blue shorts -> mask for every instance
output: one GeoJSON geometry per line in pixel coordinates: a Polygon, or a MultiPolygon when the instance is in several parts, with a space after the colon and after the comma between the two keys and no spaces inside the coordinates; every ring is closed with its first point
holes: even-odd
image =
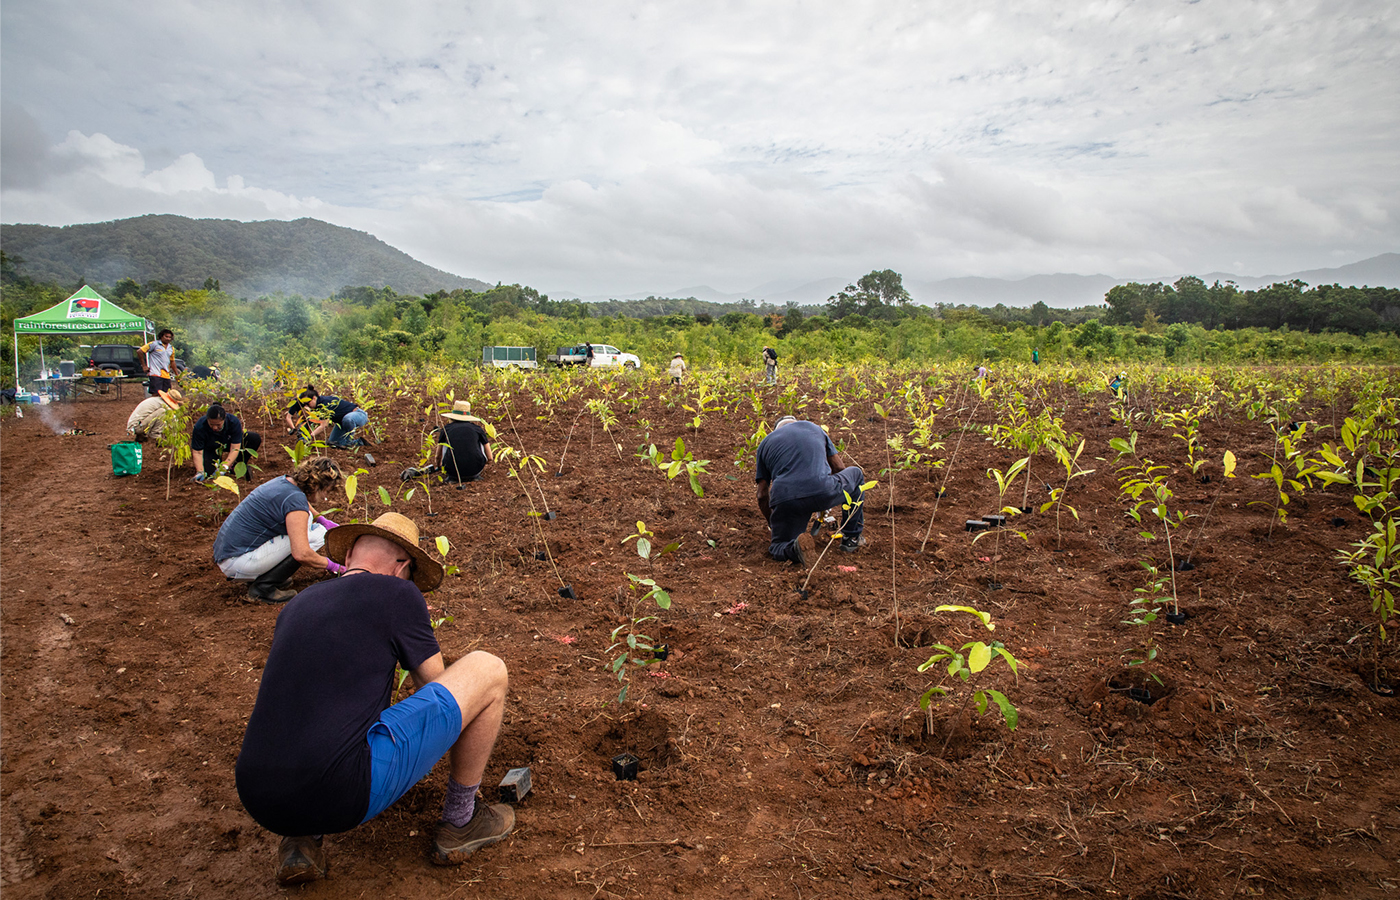
{"type": "Polygon", "coordinates": [[[406,699],[386,709],[366,734],[371,754],[371,780],[368,810],[362,823],[380,814],[424,777],[447,752],[460,735],[462,727],[460,706],[449,690],[435,682],[425,686],[406,699]]]}

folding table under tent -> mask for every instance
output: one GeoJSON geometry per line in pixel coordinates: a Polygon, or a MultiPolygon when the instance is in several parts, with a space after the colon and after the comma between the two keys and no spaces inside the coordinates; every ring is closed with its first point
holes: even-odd
{"type": "MultiPolygon", "coordinates": [[[[131,314],[85,285],[63,302],[40,312],[14,320],[14,352],[16,389],[20,386],[19,373],[18,334],[69,334],[80,333],[141,332],[148,343],[155,326],[143,317],[131,314]]],[[[41,369],[44,365],[42,336],[40,341],[41,369]]]]}

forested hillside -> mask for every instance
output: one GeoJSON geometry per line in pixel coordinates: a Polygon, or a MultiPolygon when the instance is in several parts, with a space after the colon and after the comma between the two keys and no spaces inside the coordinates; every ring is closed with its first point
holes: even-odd
{"type": "Polygon", "coordinates": [[[28,225],[0,225],[0,240],[8,257],[22,259],[25,273],[34,280],[76,286],[84,282],[113,285],[128,278],[139,284],[158,282],[184,289],[216,286],[234,297],[253,298],[277,292],[325,298],[348,286],[389,287],[400,293],[420,294],[457,289],[484,291],[491,285],[432,268],[366,233],[312,220],[243,222],[164,215],[149,215],[120,221],[59,227],[28,225]]]}

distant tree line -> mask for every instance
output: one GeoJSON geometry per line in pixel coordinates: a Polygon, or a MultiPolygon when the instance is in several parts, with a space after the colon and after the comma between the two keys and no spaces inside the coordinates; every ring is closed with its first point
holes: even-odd
{"type": "MultiPolygon", "coordinates": [[[[1064,310],[1038,303],[1027,309],[941,305],[929,307],[911,303],[896,271],[870,272],[821,305],[780,307],[750,300],[718,305],[690,298],[655,298],[599,304],[553,299],[526,285],[499,285],[478,291],[461,288],[411,296],[387,287],[349,286],[321,299],[279,293],[243,300],[221,291],[217,278],[205,277],[198,288],[129,278],[91,286],[127,309],[175,331],[177,354],[191,364],[218,364],[235,370],[285,361],[300,366],[367,369],[385,365],[477,361],[485,345],[534,346],[543,355],[557,347],[587,340],[612,344],[640,355],[645,364],[661,366],[678,350],[694,365],[758,363],[764,344],[776,347],[786,365],[814,362],[852,363],[876,359],[892,363],[963,360],[996,366],[1029,364],[1032,350],[1039,350],[1042,362],[1098,365],[1117,360],[1263,363],[1344,361],[1400,363],[1400,337],[1393,328],[1396,290],[1315,288],[1292,284],[1243,293],[1229,286],[1204,289],[1229,298],[1222,321],[1193,322],[1181,298],[1194,296],[1190,279],[1173,285],[1123,286],[1109,293],[1110,304],[1064,310]],[[1361,297],[1380,298],[1366,308],[1383,325],[1365,336],[1337,328],[1337,319],[1291,319],[1317,300],[1361,297]],[[1278,327],[1231,327],[1262,311],[1281,316],[1278,327]]],[[[82,284],[39,282],[26,276],[22,260],[0,251],[0,325],[11,334],[14,319],[56,305],[82,284]]],[[[45,336],[45,359],[85,359],[83,343],[136,342],[138,335],[45,336]]],[[[21,380],[38,371],[39,338],[20,336],[21,380]]],[[[4,372],[13,373],[13,344],[0,340],[4,372]]]]}
{"type": "Polygon", "coordinates": [[[1256,290],[1241,291],[1232,283],[1206,285],[1199,277],[1187,276],[1170,285],[1129,283],[1111,288],[1105,297],[1110,310],[1104,316],[1105,324],[1151,327],[1155,323],[1188,323],[1210,328],[1286,328],[1314,333],[1339,332],[1359,335],[1382,331],[1400,334],[1400,290],[1382,287],[1344,287],[1334,284],[1311,287],[1299,280],[1273,284],[1256,290]]]}

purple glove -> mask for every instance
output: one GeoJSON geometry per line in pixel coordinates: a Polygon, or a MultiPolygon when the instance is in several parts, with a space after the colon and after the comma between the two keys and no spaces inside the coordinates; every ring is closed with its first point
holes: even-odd
{"type": "Polygon", "coordinates": [[[343,574],[346,570],[345,566],[336,562],[333,560],[327,559],[326,569],[333,575],[336,576],[343,574]]]}
{"type": "Polygon", "coordinates": [[[316,523],[328,530],[338,527],[338,525],[324,516],[317,516],[314,521],[316,523]]]}

